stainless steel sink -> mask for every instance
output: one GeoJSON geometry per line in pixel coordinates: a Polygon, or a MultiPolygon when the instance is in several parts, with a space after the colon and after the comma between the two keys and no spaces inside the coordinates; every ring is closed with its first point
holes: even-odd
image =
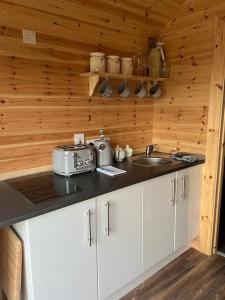
{"type": "Polygon", "coordinates": [[[180,163],[179,161],[174,160],[170,158],[162,157],[148,157],[141,155],[143,156],[135,156],[130,158],[129,161],[131,163],[135,165],[143,166],[148,167],[154,167],[168,165],[172,165],[180,163]]]}

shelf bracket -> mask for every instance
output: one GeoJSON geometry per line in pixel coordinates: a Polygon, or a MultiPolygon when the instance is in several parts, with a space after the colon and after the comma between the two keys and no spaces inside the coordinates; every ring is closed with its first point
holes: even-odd
{"type": "Polygon", "coordinates": [[[97,75],[93,75],[89,76],[89,96],[93,96],[93,95],[95,91],[95,89],[99,81],[99,76],[97,75]]]}

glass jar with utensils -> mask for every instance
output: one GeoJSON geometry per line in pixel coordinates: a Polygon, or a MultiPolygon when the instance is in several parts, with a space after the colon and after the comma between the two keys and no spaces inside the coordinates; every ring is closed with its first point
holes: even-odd
{"type": "Polygon", "coordinates": [[[165,61],[164,61],[160,69],[160,77],[165,78],[169,78],[170,69],[170,65],[165,61]]]}

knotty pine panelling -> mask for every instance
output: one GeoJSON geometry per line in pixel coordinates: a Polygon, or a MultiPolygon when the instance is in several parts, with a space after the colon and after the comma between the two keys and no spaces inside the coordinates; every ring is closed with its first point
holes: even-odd
{"type": "MultiPolygon", "coordinates": [[[[97,93],[94,97],[88,98],[88,79],[79,77],[80,73],[88,71],[89,57],[89,52],[99,50],[109,54],[115,54],[123,56],[131,55],[137,51],[147,49],[147,36],[157,36],[183,2],[183,0],[176,0],[164,1],[159,3],[154,0],[146,0],[139,3],[133,0],[117,1],[105,0],[77,1],[65,0],[32,0],[28,1],[20,0],[0,1],[0,179],[17,175],[24,171],[44,169],[51,164],[51,153],[56,144],[71,143],[74,132],[84,132],[88,138],[97,136],[99,128],[103,127],[114,145],[119,144],[124,146],[128,143],[137,150],[143,150],[146,144],[152,143],[153,117],[153,109],[152,100],[141,100],[136,98],[122,99],[115,97],[111,99],[102,99],[97,93]],[[30,45],[22,43],[22,28],[34,29],[37,33],[37,45],[30,45]]],[[[114,81],[112,85],[116,86],[118,82],[114,81]]]]}
{"type": "MultiPolygon", "coordinates": [[[[131,0],[120,1],[106,0],[96,1],[70,0],[56,1],[30,0],[10,0],[0,2],[0,170],[1,178],[12,176],[23,170],[34,169],[51,165],[51,149],[57,144],[72,142],[73,133],[84,131],[87,137],[95,137],[100,127],[104,127],[107,135],[111,137],[113,144],[130,144],[137,150],[142,150],[146,144],[153,142],[159,144],[159,149],[166,151],[181,150],[205,152],[209,92],[213,45],[213,27],[215,14],[224,14],[225,8],[223,1],[219,0],[213,2],[208,0],[188,1],[177,0],[163,1],[147,0],[138,2],[131,0]],[[163,99],[157,100],[141,100],[134,98],[127,100],[116,97],[112,99],[103,99],[97,94],[89,99],[87,78],[80,78],[79,74],[88,71],[89,52],[99,50],[108,54],[129,55],[147,47],[147,37],[160,35],[166,43],[166,53],[171,66],[171,75],[169,80],[165,82],[163,99]],[[36,30],[38,43],[34,46],[22,43],[22,27],[36,30]]],[[[113,82],[114,87],[119,82],[113,82]]]]}
{"type": "Polygon", "coordinates": [[[161,35],[161,39],[166,42],[166,54],[171,66],[171,71],[170,78],[165,84],[165,92],[162,100],[153,102],[153,142],[160,144],[160,150],[165,151],[177,150],[198,152],[205,153],[206,147],[207,122],[211,75],[211,66],[213,58],[213,37],[215,17],[216,14],[225,15],[225,6],[224,1],[216,0],[218,1],[201,0],[195,1],[187,0],[177,12],[166,27],[161,35]]]}

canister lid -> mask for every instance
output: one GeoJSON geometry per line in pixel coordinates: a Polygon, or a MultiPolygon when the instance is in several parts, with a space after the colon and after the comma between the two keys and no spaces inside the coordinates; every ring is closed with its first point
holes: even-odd
{"type": "Polygon", "coordinates": [[[90,56],[97,56],[101,57],[105,56],[105,53],[101,52],[92,52],[91,51],[90,56]]]}
{"type": "Polygon", "coordinates": [[[124,57],[120,59],[123,61],[132,61],[132,58],[128,57],[124,57]]]}
{"type": "Polygon", "coordinates": [[[118,60],[120,59],[120,57],[115,55],[109,55],[108,54],[107,59],[111,59],[118,60]]]}

